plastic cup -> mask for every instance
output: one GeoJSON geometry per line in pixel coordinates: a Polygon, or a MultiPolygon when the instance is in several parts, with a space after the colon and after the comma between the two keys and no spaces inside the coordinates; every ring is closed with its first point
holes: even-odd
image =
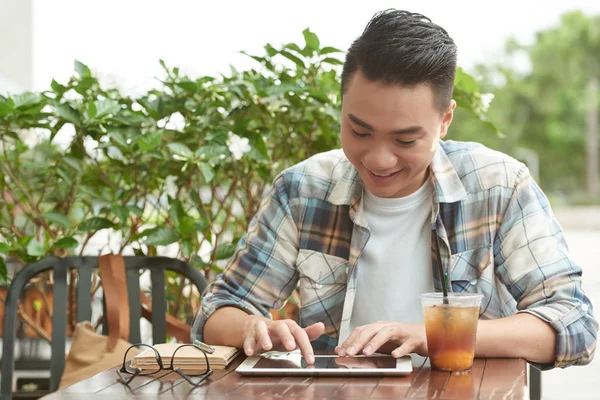
{"type": "Polygon", "coordinates": [[[473,363],[477,326],[482,294],[462,293],[448,293],[448,304],[444,304],[442,293],[425,293],[420,296],[423,309],[429,356],[431,364],[434,369],[445,371],[463,371],[470,370],[473,363]]]}

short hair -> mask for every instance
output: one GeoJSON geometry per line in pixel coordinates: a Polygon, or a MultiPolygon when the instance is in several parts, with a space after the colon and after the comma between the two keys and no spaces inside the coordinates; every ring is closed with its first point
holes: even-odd
{"type": "Polygon", "coordinates": [[[351,45],[346,56],[341,79],[341,92],[343,96],[346,92],[349,80],[356,71],[360,71],[368,80],[387,84],[413,87],[424,83],[433,90],[435,106],[443,112],[447,109],[452,98],[457,62],[457,47],[446,31],[421,14],[392,9],[388,9],[374,15],[363,32],[351,45]]]}

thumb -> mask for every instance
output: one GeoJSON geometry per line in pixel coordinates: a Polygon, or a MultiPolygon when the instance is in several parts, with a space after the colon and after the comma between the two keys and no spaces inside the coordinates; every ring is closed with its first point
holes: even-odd
{"type": "Polygon", "coordinates": [[[323,323],[322,322],[318,322],[316,323],[311,325],[305,328],[304,329],[308,336],[309,340],[311,340],[311,341],[316,339],[323,334],[325,328],[323,323]]]}

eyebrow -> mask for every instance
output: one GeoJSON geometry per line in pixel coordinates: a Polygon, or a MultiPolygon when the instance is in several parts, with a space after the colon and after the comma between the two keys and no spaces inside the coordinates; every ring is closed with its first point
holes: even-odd
{"type": "MultiPolygon", "coordinates": [[[[423,126],[416,125],[405,128],[391,131],[392,134],[406,134],[415,133],[423,130],[423,126]]],[[[374,130],[373,126],[362,120],[352,114],[348,114],[348,117],[357,125],[369,130],[374,130]]]]}

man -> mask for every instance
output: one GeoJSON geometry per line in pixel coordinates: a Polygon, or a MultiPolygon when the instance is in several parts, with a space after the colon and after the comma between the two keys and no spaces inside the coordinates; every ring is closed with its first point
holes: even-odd
{"type": "Polygon", "coordinates": [[[524,165],[511,158],[477,144],[444,141],[456,103],[451,99],[456,67],[456,45],[444,30],[422,15],[390,10],[377,14],[348,51],[342,74],[341,150],[319,154],[287,170],[277,177],[226,271],[208,288],[193,329],[194,337],[210,343],[242,347],[248,356],[277,347],[288,350],[299,348],[309,364],[314,360],[313,349],[334,349],[341,356],[390,352],[396,358],[412,352],[428,355],[419,294],[441,289],[438,262],[447,274],[451,290],[483,293],[475,355],[479,357],[522,357],[545,368],[589,363],[594,354],[598,324],[592,314],[592,307],[581,286],[581,270],[568,255],[563,235],[546,199],[524,165]],[[300,324],[290,320],[271,321],[268,310],[280,308],[296,287],[301,297],[300,324]]]}

